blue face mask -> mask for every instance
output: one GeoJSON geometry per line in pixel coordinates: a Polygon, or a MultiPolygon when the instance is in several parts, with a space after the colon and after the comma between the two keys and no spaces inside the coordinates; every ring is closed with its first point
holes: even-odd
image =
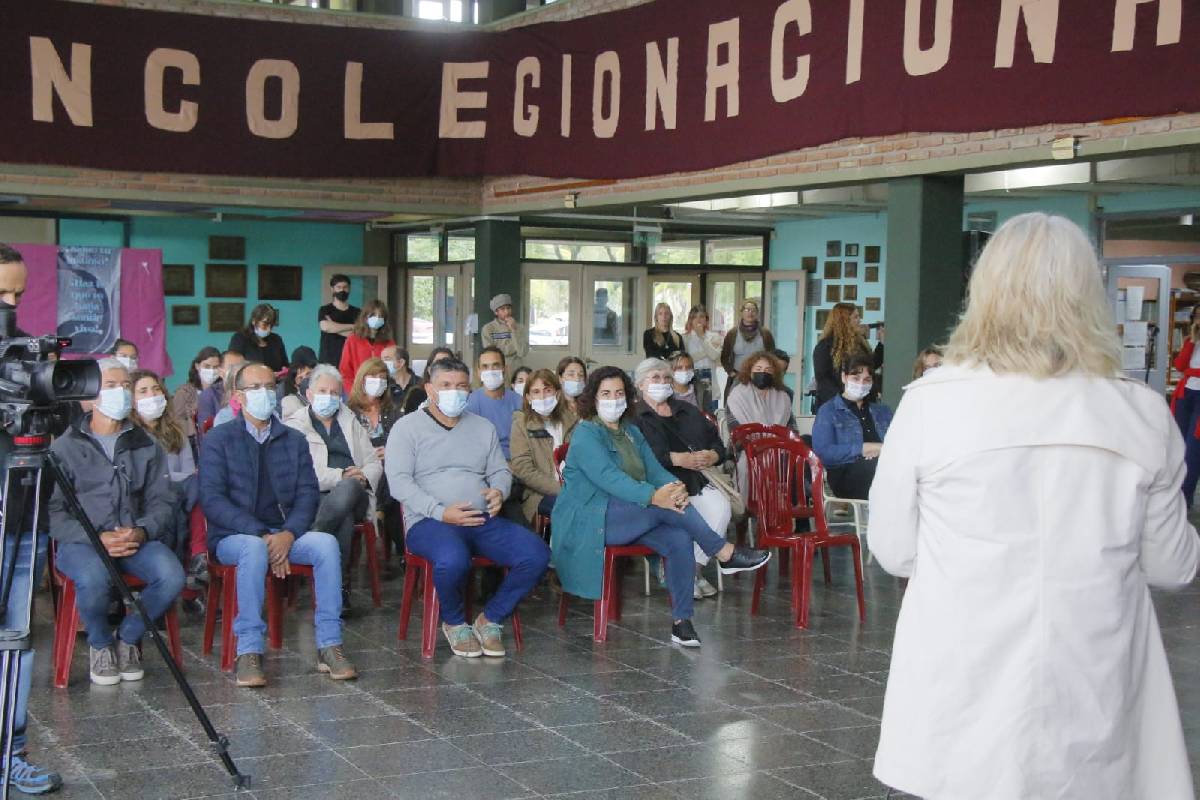
{"type": "Polygon", "coordinates": [[[367,322],[368,327],[372,330],[377,330],[383,327],[385,323],[384,317],[373,315],[368,317],[367,322]]]}
{"type": "Polygon", "coordinates": [[[242,406],[243,411],[259,421],[265,421],[270,418],[275,408],[276,396],[274,389],[262,388],[244,391],[245,400],[242,406]]]}
{"type": "Polygon", "coordinates": [[[341,397],[337,395],[325,394],[315,394],[312,401],[312,408],[317,415],[323,418],[331,417],[338,412],[341,402],[341,397]]]}
{"type": "Polygon", "coordinates": [[[468,392],[461,390],[452,390],[441,390],[438,392],[437,403],[439,410],[448,417],[455,418],[459,417],[465,409],[468,401],[468,392]]]}
{"type": "Polygon", "coordinates": [[[105,416],[116,421],[122,421],[126,419],[132,410],[132,395],[130,391],[122,387],[112,387],[100,390],[96,405],[96,409],[105,416]]]}

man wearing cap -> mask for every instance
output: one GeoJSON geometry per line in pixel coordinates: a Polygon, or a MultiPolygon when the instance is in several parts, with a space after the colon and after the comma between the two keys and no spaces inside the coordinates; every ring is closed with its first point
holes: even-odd
{"type": "Polygon", "coordinates": [[[529,347],[526,333],[521,325],[514,319],[512,300],[510,294],[499,294],[492,298],[489,305],[497,317],[481,329],[482,347],[496,347],[503,355],[507,369],[506,378],[512,375],[523,363],[523,359],[528,353],[529,347]]]}

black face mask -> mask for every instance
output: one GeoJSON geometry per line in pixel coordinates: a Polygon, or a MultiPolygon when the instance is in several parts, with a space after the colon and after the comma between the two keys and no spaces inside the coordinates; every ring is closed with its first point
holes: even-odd
{"type": "Polygon", "coordinates": [[[760,372],[758,373],[754,373],[751,377],[751,381],[756,388],[764,390],[773,387],[773,377],[770,373],[760,372]]]}
{"type": "Polygon", "coordinates": [[[305,396],[307,392],[309,385],[309,379],[307,376],[300,381],[299,381],[297,385],[298,391],[301,396],[305,396]]]}
{"type": "Polygon", "coordinates": [[[334,299],[341,302],[346,302],[350,295],[348,291],[341,291],[335,292],[333,294],[334,299]]]}

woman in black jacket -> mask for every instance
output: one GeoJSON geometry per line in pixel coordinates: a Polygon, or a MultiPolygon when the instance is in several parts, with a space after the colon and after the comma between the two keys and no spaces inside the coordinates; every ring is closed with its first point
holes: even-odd
{"type": "MultiPolygon", "coordinates": [[[[635,372],[635,384],[639,392],[639,401],[634,407],[633,420],[662,466],[672,473],[686,486],[691,502],[712,530],[724,536],[731,520],[732,510],[728,499],[701,471],[724,462],[727,454],[716,427],[693,405],[673,397],[671,366],[666,361],[651,358],[640,363],[635,372]]],[[[718,590],[700,575],[700,569],[709,558],[696,549],[697,571],[694,592],[694,598],[711,597],[718,590]]]]}
{"type": "Polygon", "coordinates": [[[261,363],[271,368],[272,372],[279,373],[288,363],[287,352],[282,338],[272,330],[278,326],[278,311],[270,304],[260,304],[253,309],[246,327],[232,335],[228,350],[242,355],[247,361],[261,363]]]}
{"type": "Polygon", "coordinates": [[[643,346],[647,358],[653,358],[669,360],[681,352],[686,352],[682,335],[673,330],[673,313],[668,303],[657,303],[654,312],[654,325],[643,333],[643,346]]]}
{"type": "Polygon", "coordinates": [[[882,342],[872,351],[868,342],[861,332],[861,317],[856,306],[851,303],[838,303],[830,312],[819,341],[813,351],[814,378],[817,384],[812,413],[815,414],[818,408],[829,399],[839,396],[844,390],[841,380],[842,367],[850,357],[861,354],[873,359],[875,371],[882,369],[883,353],[882,342]]]}

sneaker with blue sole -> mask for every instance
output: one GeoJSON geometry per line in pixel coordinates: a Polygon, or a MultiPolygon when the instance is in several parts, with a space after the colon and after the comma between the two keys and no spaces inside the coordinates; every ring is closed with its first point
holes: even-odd
{"type": "Polygon", "coordinates": [[[12,787],[24,794],[31,795],[39,795],[54,792],[61,788],[63,784],[61,776],[56,772],[33,765],[26,759],[24,754],[14,754],[11,761],[9,775],[12,787]]]}

